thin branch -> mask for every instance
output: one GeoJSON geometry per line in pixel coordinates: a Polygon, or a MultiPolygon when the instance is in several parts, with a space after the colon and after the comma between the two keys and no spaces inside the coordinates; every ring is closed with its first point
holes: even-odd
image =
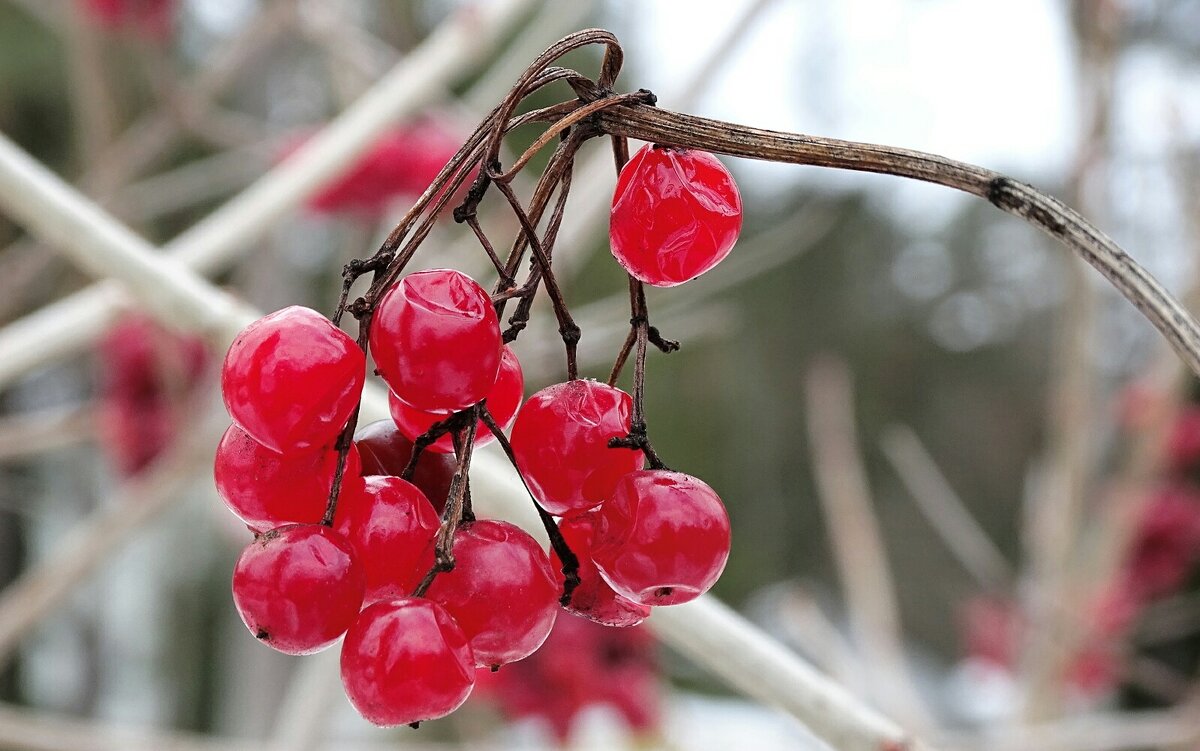
{"type": "Polygon", "coordinates": [[[199,429],[187,433],[182,441],[157,460],[144,472],[121,486],[89,517],[63,536],[53,554],[30,568],[0,592],[0,666],[4,663],[20,639],[51,612],[65,603],[72,592],[99,571],[98,564],[129,541],[135,533],[166,509],[209,463],[226,420],[214,414],[201,422],[199,429]]]}
{"type": "MultiPolygon", "coordinates": [[[[189,268],[205,274],[217,272],[251,247],[253,242],[372,144],[396,120],[419,111],[501,44],[507,31],[534,5],[533,0],[503,0],[460,9],[363,97],[289,159],[167,246],[168,254],[189,268]]],[[[38,366],[80,350],[104,331],[125,298],[120,286],[107,282],[68,296],[0,330],[0,387],[38,366]]],[[[87,252],[88,235],[66,238],[59,233],[52,235],[87,252]]],[[[52,230],[51,222],[29,220],[32,227],[52,230]]]]}
{"type": "Polygon", "coordinates": [[[918,693],[908,667],[894,586],[857,441],[850,376],[843,362],[827,356],[810,367],[805,388],[809,443],[818,490],[855,640],[874,676],[872,684],[881,688],[877,700],[926,729],[934,722],[918,693]]]}
{"type": "Polygon", "coordinates": [[[893,147],[760,129],[674,112],[646,105],[621,105],[597,114],[600,127],[608,133],[753,159],[893,175],[946,186],[980,197],[1051,235],[1099,271],[1125,297],[1138,308],[1159,331],[1192,372],[1200,375],[1200,326],[1184,307],[1143,267],[1103,233],[1067,205],[1033,187],[987,169],[932,154],[893,147]]]}
{"type": "Polygon", "coordinates": [[[881,448],[925,519],[938,533],[949,549],[983,588],[999,592],[1011,586],[1015,577],[1012,566],[965,505],[914,432],[906,426],[894,425],[884,431],[880,439],[881,448]]]}

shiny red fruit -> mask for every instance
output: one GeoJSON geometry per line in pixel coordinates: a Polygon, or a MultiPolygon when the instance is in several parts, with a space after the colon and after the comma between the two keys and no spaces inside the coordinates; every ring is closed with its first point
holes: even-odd
{"type": "Polygon", "coordinates": [[[440,718],[460,707],[474,687],[474,659],[464,633],[451,616],[438,604],[429,599],[409,599],[380,601],[365,609],[347,633],[341,651],[341,673],[343,685],[350,702],[365,719],[379,726],[396,726],[440,718]]]}
{"type": "MultiPolygon", "coordinates": [[[[596,512],[590,512],[573,518],[560,521],[558,527],[569,548],[578,557],[580,582],[572,593],[571,602],[563,608],[570,612],[600,624],[616,627],[630,627],[641,623],[650,613],[650,608],[616,593],[601,576],[591,557],[595,527],[597,522],[596,512]]],[[[551,562],[561,589],[565,577],[561,574],[562,565],[557,555],[551,550],[551,562]]]]}
{"type": "Polygon", "coordinates": [[[618,261],[633,277],[653,286],[670,287],[688,281],[708,271],[727,256],[738,238],[742,221],[742,203],[735,183],[729,172],[715,156],[703,151],[646,145],[636,153],[620,173],[613,201],[610,223],[611,250],[618,261]]]}
{"type": "Polygon", "coordinates": [[[297,655],[314,653],[328,647],[341,636],[354,621],[361,607],[365,583],[364,573],[349,542],[328,527],[303,524],[286,526],[266,532],[245,548],[236,565],[233,577],[233,595],[238,612],[250,632],[267,645],[283,653],[297,655]]]}
{"type": "Polygon", "coordinates": [[[598,511],[592,554],[593,559],[605,579],[619,594],[646,605],[671,605],[690,601],[707,591],[719,577],[729,556],[731,532],[728,515],[719,497],[707,484],[686,474],[664,470],[646,470],[628,474],[618,482],[612,496],[598,511]]]}
{"type": "Polygon", "coordinates": [[[437,269],[410,274],[403,278],[384,295],[377,306],[370,329],[369,344],[380,374],[397,397],[414,408],[432,412],[453,412],[472,405],[486,397],[497,379],[501,356],[501,340],[498,319],[487,292],[469,277],[454,270],[437,269]]]}
{"type": "MultiPolygon", "coordinates": [[[[487,406],[497,424],[503,429],[510,427],[524,395],[524,383],[522,369],[516,356],[509,346],[503,346],[500,369],[495,383],[487,395],[487,406]]],[[[435,413],[418,410],[407,405],[393,394],[389,394],[389,404],[392,417],[400,431],[411,440],[415,440],[429,429],[433,424],[449,417],[453,413],[441,412],[435,413]]],[[[452,454],[454,450],[451,435],[445,435],[429,446],[427,450],[445,454],[452,454]]],[[[481,446],[492,442],[495,438],[487,426],[480,420],[476,430],[475,446],[481,446]]]]}
{"type": "Polygon", "coordinates": [[[534,652],[545,640],[555,621],[559,591],[547,555],[534,539],[516,526],[503,521],[481,520],[463,525],[456,533],[453,546],[455,568],[435,578],[426,595],[444,606],[466,633],[479,666],[497,666],[523,659],[534,652]]]}
{"type": "MultiPolygon", "coordinates": [[[[378,475],[400,476],[410,460],[414,445],[398,429],[391,419],[377,421],[361,428],[355,433],[355,443],[361,456],[363,476],[378,475]]],[[[443,454],[426,451],[421,454],[411,482],[423,492],[440,516],[448,499],[450,483],[456,467],[454,459],[443,454]]]]}
{"type": "Polygon", "coordinates": [[[266,316],[245,328],[231,346],[224,362],[222,373],[222,390],[226,406],[234,421],[258,442],[279,453],[330,446],[358,404],[365,379],[365,356],[353,339],[314,310],[298,306],[291,306],[266,316]]]}
{"type": "Polygon", "coordinates": [[[633,400],[622,390],[591,380],[575,380],[548,387],[531,396],[519,411],[512,429],[511,442],[518,465],[532,493],[549,513],[558,516],[576,515],[596,506],[608,498],[620,477],[643,466],[643,455],[638,450],[608,447],[609,439],[629,435],[633,400]]]}
{"type": "MultiPolygon", "coordinates": [[[[321,521],[325,511],[338,459],[337,452],[328,448],[284,454],[280,454],[264,447],[235,425],[231,425],[219,442],[214,464],[214,476],[218,492],[230,510],[257,533],[292,523],[315,524],[321,521]]],[[[362,484],[358,451],[352,446],[348,454],[340,498],[344,498],[362,484]]]]}
{"type": "Polygon", "coordinates": [[[356,491],[342,494],[337,507],[334,528],[352,544],[365,571],[366,581],[365,602],[408,596],[433,565],[433,540],[439,525],[439,518],[429,501],[417,487],[397,477],[368,476],[356,491]]]}

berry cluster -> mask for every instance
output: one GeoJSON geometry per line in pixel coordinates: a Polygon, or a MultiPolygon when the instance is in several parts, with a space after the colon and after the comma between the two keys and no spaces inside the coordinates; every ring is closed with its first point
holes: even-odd
{"type": "MultiPolygon", "coordinates": [[[[1066,680],[1078,693],[1096,697],[1112,690],[1122,680],[1128,655],[1125,643],[1149,604],[1181,592],[1200,563],[1200,423],[1200,406],[1190,403],[1171,416],[1165,445],[1161,447],[1162,469],[1155,487],[1140,501],[1138,514],[1130,520],[1133,530],[1114,576],[1090,603],[1081,619],[1087,626],[1079,648],[1066,665],[1066,680]]],[[[1016,602],[1008,598],[986,597],[969,600],[963,610],[964,639],[967,655],[1007,671],[1016,670],[1017,650],[1030,625],[1016,602]]],[[[1126,428],[1136,431],[1153,429],[1154,411],[1165,409],[1164,395],[1136,385],[1121,395],[1120,418],[1126,428]]]]}
{"type": "MultiPolygon", "coordinates": [[[[216,485],[226,504],[257,535],[235,565],[232,594],[248,630],[267,645],[291,655],[325,649],[344,635],[340,662],[345,693],[364,718],[382,726],[410,724],[447,715],[467,699],[479,667],[494,669],[529,657],[546,641],[562,608],[607,626],[635,626],[656,606],[687,602],[711,588],[724,568],[730,545],[730,522],[718,494],[699,479],[667,469],[650,446],[642,413],[644,343],[641,338],[634,397],[609,383],[575,377],[543,389],[525,400],[522,367],[508,344],[522,327],[501,331],[498,310],[520,291],[504,278],[495,297],[461,272],[435,268],[390,279],[373,266],[382,282],[374,299],[355,304],[362,327],[358,342],[314,310],[290,306],[248,326],[231,345],[222,370],[222,394],[234,422],[219,445],[215,463],[216,485]],[[471,506],[468,471],[473,450],[490,441],[498,442],[525,482],[552,543],[549,555],[528,533],[504,521],[476,518],[471,506]],[[354,432],[369,351],[389,391],[392,420],[354,432]]],[[[740,202],[728,172],[709,154],[647,146],[623,170],[613,208],[613,250],[635,279],[670,287],[710,269],[730,251],[740,224],[740,202]]],[[[348,286],[370,261],[347,267],[348,286]]],[[[634,325],[649,338],[644,311],[634,325]]]]}
{"type": "MultiPolygon", "coordinates": [[[[308,209],[317,214],[350,214],[373,218],[381,216],[398,197],[414,197],[421,194],[455,153],[459,145],[454,123],[444,116],[431,115],[412,123],[394,128],[381,136],[348,170],[326,185],[307,202],[308,209]]],[[[287,148],[287,154],[295,151],[302,144],[298,142],[287,148]]]]}
{"type": "Polygon", "coordinates": [[[189,397],[197,391],[210,359],[204,342],[198,338],[181,336],[167,330],[145,315],[129,313],[119,318],[100,339],[97,349],[97,425],[102,448],[119,474],[128,477],[140,473],[173,444],[186,424],[189,397]]]}
{"type": "Polygon", "coordinates": [[[661,723],[661,689],[653,635],[645,626],[612,629],[573,615],[560,615],[548,639],[534,655],[495,673],[481,671],[477,678],[476,695],[493,701],[505,716],[514,719],[530,718],[547,725],[555,738],[565,747],[575,724],[584,711],[595,706],[608,706],[639,736],[651,735],[661,723]]]}

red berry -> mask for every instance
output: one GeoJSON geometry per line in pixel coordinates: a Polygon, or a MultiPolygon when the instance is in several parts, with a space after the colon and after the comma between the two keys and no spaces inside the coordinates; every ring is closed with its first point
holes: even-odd
{"type": "MultiPolygon", "coordinates": [[[[355,443],[362,457],[362,472],[363,476],[378,475],[400,476],[410,460],[414,445],[398,429],[391,419],[377,421],[359,429],[355,436],[355,443]]],[[[450,483],[456,468],[454,458],[425,450],[418,461],[412,481],[424,494],[440,516],[448,498],[450,483]]]]}
{"type": "Polygon", "coordinates": [[[429,412],[453,412],[472,405],[486,397],[497,379],[501,356],[501,342],[498,319],[488,293],[468,276],[454,270],[437,269],[410,274],[403,278],[384,295],[376,308],[370,329],[369,344],[380,373],[396,396],[412,407],[429,412]]]}
{"type": "MultiPolygon", "coordinates": [[[[573,518],[560,521],[558,527],[566,543],[579,560],[579,585],[573,590],[570,603],[564,607],[567,611],[604,625],[618,627],[630,627],[642,622],[650,613],[650,608],[616,593],[601,576],[591,557],[591,551],[596,523],[596,512],[590,512],[573,518]]],[[[551,550],[551,563],[561,590],[564,578],[561,571],[562,565],[558,556],[551,550]]]]}
{"type": "Polygon", "coordinates": [[[433,540],[439,525],[439,519],[431,504],[417,487],[397,477],[367,477],[355,492],[343,493],[338,504],[334,528],[352,544],[366,574],[366,602],[407,596],[433,565],[433,540]]]}
{"type": "Polygon", "coordinates": [[[648,284],[663,287],[675,286],[703,274],[726,257],[737,240],[742,220],[741,200],[732,176],[715,156],[703,151],[646,145],[636,153],[620,173],[613,201],[610,228],[611,249],[618,262],[633,276],[648,284]]]}
{"type": "Polygon", "coordinates": [[[629,395],[619,389],[591,380],[575,380],[548,387],[531,396],[519,411],[512,430],[511,441],[519,468],[532,493],[549,513],[558,516],[571,516],[595,507],[610,496],[619,478],[643,466],[643,456],[638,450],[608,447],[609,438],[628,436],[631,424],[632,401],[629,395]]]}
{"type": "Polygon", "coordinates": [[[338,639],[354,621],[361,607],[365,580],[362,567],[356,560],[350,543],[331,529],[318,525],[301,524],[285,526],[265,533],[245,548],[236,565],[233,577],[233,596],[240,616],[252,634],[269,646],[286,654],[310,654],[324,649],[338,639]]]}
{"type": "MultiPolygon", "coordinates": [[[[321,521],[325,511],[338,459],[337,451],[328,448],[283,454],[273,452],[255,441],[235,425],[231,425],[218,445],[214,466],[214,474],[218,492],[231,511],[257,533],[291,523],[315,524],[321,521]]],[[[351,446],[343,476],[341,499],[361,485],[359,452],[351,446]]]]}
{"type": "Polygon", "coordinates": [[[646,605],[671,605],[690,601],[707,591],[716,581],[724,568],[730,549],[730,521],[721,500],[709,486],[698,479],[682,473],[663,470],[646,470],[629,473],[618,482],[612,496],[598,512],[592,552],[593,560],[608,583],[620,594],[646,605]]]}
{"type": "Polygon", "coordinates": [[[522,659],[533,653],[545,640],[555,621],[559,593],[547,555],[532,537],[513,525],[503,521],[481,520],[463,525],[456,533],[453,545],[455,568],[436,577],[426,593],[429,598],[442,604],[462,628],[470,643],[478,666],[497,666],[522,659]]]}
{"type": "Polygon", "coordinates": [[[379,726],[395,726],[444,717],[464,703],[474,684],[474,659],[462,629],[440,605],[427,599],[399,599],[378,602],[365,609],[347,633],[341,652],[341,675],[347,698],[365,719],[379,726]]]}
{"type": "Polygon", "coordinates": [[[607,704],[616,709],[632,729],[642,732],[655,727],[659,721],[661,688],[654,649],[654,638],[646,628],[608,628],[568,614],[559,617],[550,636],[535,654],[496,673],[482,672],[477,675],[477,693],[486,692],[509,718],[535,717],[547,722],[558,740],[565,745],[578,716],[587,708],[607,704]]]}
{"type": "Polygon", "coordinates": [[[210,357],[204,342],[196,337],[183,337],[167,330],[145,315],[127,314],[116,321],[100,340],[97,349],[97,427],[101,437],[100,445],[122,475],[131,476],[139,473],[172,445],[187,417],[188,399],[199,385],[210,357]]]}
{"type": "MultiPolygon", "coordinates": [[[[319,213],[343,212],[375,217],[384,212],[395,199],[402,196],[415,197],[424,192],[454,155],[462,142],[456,125],[443,117],[433,116],[386,132],[351,168],[326,186],[308,202],[308,208],[319,213]]],[[[288,151],[294,151],[302,144],[296,143],[288,151]]]]}
{"type": "Polygon", "coordinates": [[[1123,585],[1133,596],[1145,600],[1168,594],[1183,585],[1200,558],[1200,492],[1189,486],[1180,485],[1163,489],[1147,502],[1143,509],[1124,564],[1123,585]]]}
{"type": "Polygon", "coordinates": [[[222,388],[226,406],[235,422],[258,442],[275,451],[284,452],[318,448],[332,443],[358,404],[365,379],[365,356],[352,339],[317,312],[300,306],[292,306],[266,316],[251,324],[241,332],[230,348],[222,369],[222,388]]]}
{"type": "MultiPolygon", "coordinates": [[[[495,383],[487,396],[487,406],[497,424],[503,429],[510,427],[522,399],[524,391],[523,373],[517,357],[510,347],[503,346],[500,369],[495,383]]],[[[401,432],[411,440],[415,440],[435,423],[447,419],[452,413],[446,412],[426,412],[410,407],[393,394],[389,394],[389,402],[392,418],[401,432]]],[[[449,454],[454,452],[452,436],[446,434],[429,446],[428,450],[440,453],[449,454]]],[[[476,432],[475,445],[480,446],[491,443],[495,437],[483,422],[479,421],[476,432]]]]}

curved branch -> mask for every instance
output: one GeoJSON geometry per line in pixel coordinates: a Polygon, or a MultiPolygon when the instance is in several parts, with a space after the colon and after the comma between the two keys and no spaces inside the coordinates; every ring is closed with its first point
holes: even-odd
{"type": "Polygon", "coordinates": [[[1170,345],[1193,372],[1200,376],[1200,326],[1187,310],[1147,271],[1112,240],[1067,205],[1033,187],[987,169],[932,154],[900,148],[761,129],[664,110],[646,105],[623,105],[607,109],[595,116],[604,132],[670,145],[701,149],[729,155],[778,162],[887,174],[938,184],[978,196],[1050,234],[1099,271],[1162,333],[1170,345]]]}

